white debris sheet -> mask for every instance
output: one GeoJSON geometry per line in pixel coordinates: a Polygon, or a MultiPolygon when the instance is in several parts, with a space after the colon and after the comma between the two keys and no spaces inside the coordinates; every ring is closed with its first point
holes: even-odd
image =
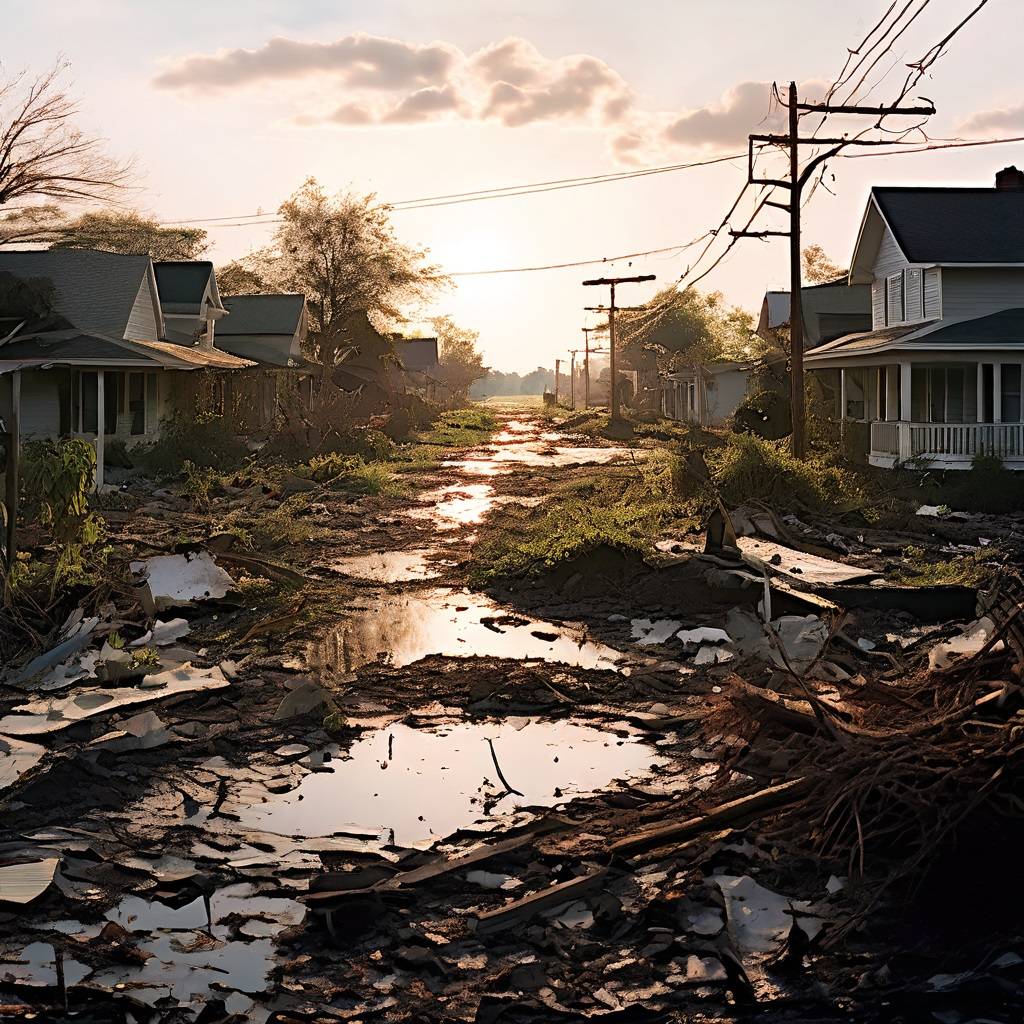
{"type": "Polygon", "coordinates": [[[0,735],[0,791],[9,788],[40,761],[46,752],[44,747],[8,736],[0,735]]]}
{"type": "Polygon", "coordinates": [[[218,566],[210,554],[206,551],[193,553],[157,556],[131,563],[130,570],[143,576],[143,596],[147,611],[154,612],[176,607],[187,607],[198,601],[223,598],[234,585],[232,577],[218,566]]]}
{"type": "MultiPolygon", "coordinates": [[[[947,641],[936,644],[929,652],[929,667],[932,671],[948,667],[954,659],[950,656],[970,657],[979,653],[992,636],[995,628],[993,621],[990,617],[983,617],[966,626],[963,632],[947,641]]],[[[1001,649],[1002,641],[997,641],[996,647],[1001,649]]]]}
{"type": "Polygon", "coordinates": [[[792,926],[795,912],[801,929],[812,939],[817,935],[823,923],[820,918],[810,916],[810,904],[805,901],[791,900],[760,885],[749,876],[714,875],[711,880],[720,887],[726,907],[728,931],[737,949],[742,953],[774,951],[786,938],[792,926]]]}
{"type": "Polygon", "coordinates": [[[682,622],[667,619],[654,621],[644,618],[631,620],[631,638],[640,645],[662,644],[668,641],[679,628],[682,622]]]}
{"type": "Polygon", "coordinates": [[[752,537],[739,537],[738,542],[739,549],[745,562],[756,569],[786,578],[796,583],[802,582],[810,586],[817,585],[823,586],[856,583],[864,583],[878,576],[873,570],[851,566],[844,563],[799,551],[765,539],[752,537]]]}
{"type": "Polygon", "coordinates": [[[49,858],[43,860],[0,866],[0,903],[27,905],[40,896],[52,884],[56,870],[60,862],[58,858],[49,858]]]}
{"type": "Polygon", "coordinates": [[[145,677],[140,686],[84,689],[59,700],[39,699],[16,707],[13,712],[0,720],[0,734],[11,736],[36,736],[59,731],[75,723],[97,716],[110,714],[131,706],[162,701],[172,696],[223,689],[231,685],[219,667],[197,668],[188,663],[145,677]]]}

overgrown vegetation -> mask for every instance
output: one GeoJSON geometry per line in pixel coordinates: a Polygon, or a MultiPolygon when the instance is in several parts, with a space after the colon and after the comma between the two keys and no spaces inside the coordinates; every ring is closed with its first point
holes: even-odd
{"type": "Polygon", "coordinates": [[[998,558],[998,549],[991,547],[978,549],[951,559],[930,560],[924,548],[910,546],[905,551],[905,563],[898,571],[896,582],[912,586],[930,586],[957,585],[973,588],[979,587],[992,572],[990,563],[998,558]]]}
{"type": "Polygon", "coordinates": [[[165,421],[159,439],[149,444],[138,446],[131,451],[131,461],[144,473],[159,479],[166,479],[177,476],[183,471],[186,462],[190,462],[194,469],[230,470],[238,467],[248,452],[244,442],[237,438],[224,417],[205,412],[193,416],[177,415],[165,421]]]}
{"type": "Polygon", "coordinates": [[[497,424],[494,415],[483,407],[474,406],[466,408],[444,411],[429,428],[417,432],[414,436],[415,443],[445,448],[468,447],[485,443],[496,428],[497,424]]]}
{"type": "Polygon", "coordinates": [[[658,453],[629,472],[603,470],[560,488],[543,510],[519,515],[515,523],[496,521],[491,538],[480,545],[474,554],[471,577],[477,584],[544,573],[605,546],[623,552],[648,553],[658,532],[681,511],[675,492],[673,460],[665,453],[658,453]]]}
{"type": "MultiPolygon", "coordinates": [[[[56,441],[39,441],[26,444],[22,458],[25,519],[37,521],[46,531],[57,556],[50,567],[39,563],[39,572],[50,571],[50,598],[59,587],[87,581],[89,556],[96,557],[96,550],[103,538],[103,520],[90,511],[88,497],[95,478],[96,456],[93,447],[83,439],[65,439],[56,441]]],[[[28,563],[20,562],[21,581],[28,582],[28,563]]]]}

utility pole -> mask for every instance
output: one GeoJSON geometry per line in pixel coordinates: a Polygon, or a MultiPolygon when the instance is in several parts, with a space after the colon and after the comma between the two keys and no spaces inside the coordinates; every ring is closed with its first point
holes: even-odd
{"type": "Polygon", "coordinates": [[[584,351],[585,355],[584,362],[584,409],[589,409],[590,391],[590,378],[589,357],[590,353],[589,340],[589,333],[598,329],[594,328],[583,327],[582,330],[584,334],[585,342],[584,351]]]}
{"type": "Polygon", "coordinates": [[[790,242],[790,332],[792,453],[801,460],[806,454],[805,429],[805,397],[803,364],[804,326],[802,313],[801,224],[800,220],[802,192],[816,169],[848,145],[865,146],[892,145],[891,140],[879,139],[799,137],[799,111],[874,116],[877,120],[890,115],[930,115],[936,113],[933,105],[912,107],[835,105],[800,103],[795,82],[790,82],[788,92],[788,134],[751,134],[748,138],[748,183],[784,188],[789,191],[788,203],[781,203],[768,200],[765,204],[789,213],[790,225],[789,231],[729,231],[733,237],[788,237],[790,242]],[[789,179],[757,179],[753,173],[755,141],[788,148],[789,179]],[[799,145],[830,146],[827,151],[815,157],[801,170],[799,159],[799,145]]]}
{"type": "Polygon", "coordinates": [[[576,389],[575,384],[575,358],[578,350],[570,350],[570,407],[574,412],[576,407],[575,393],[576,389]]]}
{"type": "Polygon", "coordinates": [[[559,386],[559,377],[561,360],[556,358],[555,363],[554,397],[554,403],[556,407],[558,406],[559,386]]]}
{"type": "Polygon", "coordinates": [[[592,279],[583,281],[583,286],[610,286],[610,301],[608,309],[609,321],[610,383],[611,387],[610,404],[610,422],[615,423],[619,421],[619,406],[616,371],[615,302],[615,291],[618,284],[646,282],[656,280],[656,275],[651,274],[626,277],[592,279]]]}

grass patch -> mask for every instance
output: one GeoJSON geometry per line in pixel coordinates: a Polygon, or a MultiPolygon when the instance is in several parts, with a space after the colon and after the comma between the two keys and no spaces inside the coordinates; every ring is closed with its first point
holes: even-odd
{"type": "MultiPolygon", "coordinates": [[[[863,508],[867,500],[860,478],[854,473],[825,456],[813,455],[802,461],[793,458],[785,442],[767,441],[752,435],[731,434],[722,445],[706,451],[707,464],[724,503],[729,509],[752,503],[765,504],[777,510],[800,506],[816,511],[845,512],[863,508]]],[[[703,504],[710,503],[710,495],[699,487],[690,492],[703,504]]]]}
{"type": "Polygon", "coordinates": [[[491,412],[479,406],[475,406],[464,409],[450,410],[442,413],[430,428],[416,433],[413,438],[417,444],[446,448],[474,447],[487,442],[497,426],[497,421],[491,412]]]}
{"type": "Polygon", "coordinates": [[[627,475],[623,469],[606,469],[563,485],[542,510],[509,513],[493,521],[483,542],[477,546],[470,568],[470,582],[482,586],[500,580],[540,575],[602,547],[645,554],[652,550],[654,538],[666,524],[678,516],[680,509],[673,492],[671,459],[660,452],[627,475]]]}
{"type": "Polygon", "coordinates": [[[897,573],[897,582],[905,585],[922,587],[931,586],[958,585],[975,588],[981,585],[992,573],[991,561],[998,556],[998,549],[990,547],[946,560],[929,560],[924,548],[908,547],[905,552],[905,564],[897,573]]]}

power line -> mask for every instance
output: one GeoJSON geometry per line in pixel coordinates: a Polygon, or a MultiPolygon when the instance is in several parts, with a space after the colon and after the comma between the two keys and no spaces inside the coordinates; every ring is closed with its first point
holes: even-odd
{"type": "MultiPolygon", "coordinates": [[[[746,154],[736,153],[702,160],[605,174],[553,180],[417,198],[383,203],[389,208],[396,211],[511,197],[612,182],[715,165],[742,158],[746,154]]],[[[275,213],[255,213],[209,218],[184,218],[160,222],[162,227],[185,224],[220,223],[224,226],[256,226],[279,223],[282,219],[275,213]]]]}

